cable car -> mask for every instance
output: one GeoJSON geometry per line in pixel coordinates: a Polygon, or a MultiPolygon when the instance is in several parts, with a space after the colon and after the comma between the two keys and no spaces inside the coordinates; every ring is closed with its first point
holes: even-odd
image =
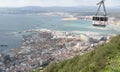
{"type": "Polygon", "coordinates": [[[104,27],[108,24],[108,17],[100,16],[95,16],[92,18],[93,22],[93,26],[97,26],[104,27]]]}
{"type": "Polygon", "coordinates": [[[92,17],[92,18],[93,24],[92,22],[93,26],[103,27],[107,27],[106,26],[108,23],[108,19],[105,6],[104,1],[105,0],[103,0],[98,3],[96,4],[100,6],[99,7],[95,16],[92,17]],[[100,16],[101,15],[98,15],[101,5],[103,5],[103,8],[104,12],[103,10],[104,14],[100,16]]]}

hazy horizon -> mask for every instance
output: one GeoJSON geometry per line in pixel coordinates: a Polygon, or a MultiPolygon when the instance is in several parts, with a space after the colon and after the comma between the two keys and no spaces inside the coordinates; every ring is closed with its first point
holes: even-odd
{"type": "MultiPolygon", "coordinates": [[[[96,8],[94,7],[98,8],[98,6],[45,6],[47,7],[40,6],[28,5],[30,6],[25,6],[13,7],[0,7],[1,8],[18,8],[31,7],[35,7],[48,8],[55,8],[53,7],[58,8],[56,7],[61,8],[85,8],[83,7],[88,8],[86,7],[92,8],[96,8]]],[[[112,6],[110,7],[106,6],[106,8],[118,8],[116,9],[120,8],[119,6],[112,6]]]]}
{"type": "MultiPolygon", "coordinates": [[[[91,0],[93,1],[89,0],[0,0],[0,7],[20,7],[29,6],[33,6],[48,7],[55,7],[53,6],[62,7],[73,7],[88,6],[96,6],[96,2],[97,3],[102,0],[91,0]]],[[[111,0],[106,0],[105,2],[107,7],[116,7],[120,6],[119,2],[120,4],[120,0],[113,0],[115,1],[111,0]]]]}

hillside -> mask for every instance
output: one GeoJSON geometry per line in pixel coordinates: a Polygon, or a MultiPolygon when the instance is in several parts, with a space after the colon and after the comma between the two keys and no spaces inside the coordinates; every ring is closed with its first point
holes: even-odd
{"type": "Polygon", "coordinates": [[[117,36],[112,38],[110,42],[106,44],[100,46],[93,51],[85,54],[81,56],[77,56],[72,59],[66,60],[59,63],[53,63],[49,65],[49,66],[44,69],[44,72],[120,72],[120,35],[117,36]]]}

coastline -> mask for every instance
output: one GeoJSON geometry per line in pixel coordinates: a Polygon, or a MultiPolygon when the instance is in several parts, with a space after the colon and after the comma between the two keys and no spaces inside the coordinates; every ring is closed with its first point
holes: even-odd
{"type": "Polygon", "coordinates": [[[71,21],[74,20],[78,20],[78,18],[74,17],[70,17],[66,18],[60,19],[65,21],[69,20],[71,21]]]}
{"type": "MultiPolygon", "coordinates": [[[[12,49],[8,52],[2,55],[0,55],[0,58],[3,58],[3,59],[2,62],[9,62],[6,64],[9,68],[6,67],[5,64],[2,64],[2,65],[4,69],[8,69],[11,72],[17,70],[15,69],[20,70],[21,67],[23,72],[26,68],[28,71],[29,72],[31,72],[31,70],[35,69],[40,67],[43,68],[49,64],[49,63],[54,62],[59,62],[63,60],[70,59],[77,55],[81,55],[92,50],[93,50],[99,45],[107,43],[111,38],[112,37],[116,35],[117,34],[101,34],[96,32],[84,31],[61,31],[45,29],[29,29],[31,30],[27,30],[19,32],[13,32],[9,34],[14,35],[16,35],[21,34],[21,35],[25,33],[31,33],[28,35],[23,35],[22,40],[22,46],[20,48],[16,49],[12,49]],[[9,60],[5,60],[4,58],[8,56],[9,60]]],[[[66,18],[63,20],[75,20],[79,19],[90,20],[91,17],[87,16],[85,17],[87,18],[81,17],[78,18],[74,17],[66,18]]],[[[110,24],[113,29],[116,29],[116,25],[110,24]]],[[[102,30],[108,30],[103,28],[104,29],[98,28],[102,30]]]]}
{"type": "Polygon", "coordinates": [[[6,54],[10,55],[10,59],[15,59],[6,65],[8,65],[13,67],[13,72],[16,69],[22,68],[23,70],[25,69],[23,65],[23,63],[27,67],[28,71],[32,71],[31,70],[39,67],[43,67],[47,65],[52,62],[57,62],[68,59],[72,58],[77,55],[81,55],[96,48],[96,46],[103,44],[108,42],[113,35],[104,35],[93,33],[84,33],[84,34],[77,31],[68,32],[62,31],[57,31],[45,29],[37,29],[33,30],[34,29],[27,31],[23,31],[26,32],[36,32],[36,33],[29,35],[23,36],[22,43],[23,41],[21,48],[17,49],[13,49],[7,53],[6,54]],[[21,61],[23,61],[19,63],[15,66],[11,65],[12,64],[18,62],[21,61]],[[31,66],[34,65],[36,66],[31,66]]]}

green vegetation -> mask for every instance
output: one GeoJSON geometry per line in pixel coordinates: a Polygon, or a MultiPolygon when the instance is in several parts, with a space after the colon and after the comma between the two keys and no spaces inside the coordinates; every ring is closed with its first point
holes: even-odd
{"type": "Polygon", "coordinates": [[[120,72],[120,35],[117,36],[112,38],[110,42],[106,44],[104,44],[100,46],[94,50],[85,54],[81,56],[77,56],[72,59],[66,60],[59,63],[53,63],[48,66],[44,69],[44,72],[120,72]]]}

